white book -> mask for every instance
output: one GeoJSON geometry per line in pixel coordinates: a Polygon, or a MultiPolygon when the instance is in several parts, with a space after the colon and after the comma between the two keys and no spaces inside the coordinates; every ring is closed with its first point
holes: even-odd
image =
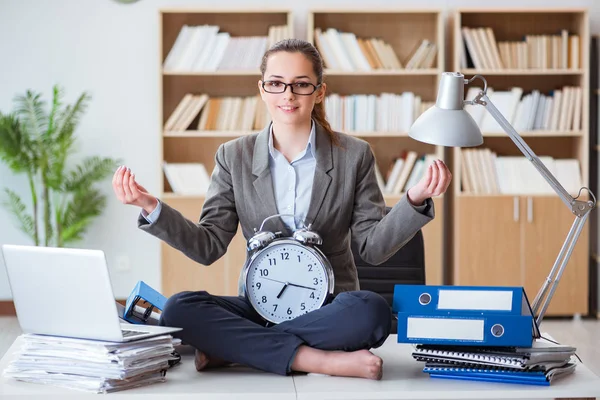
{"type": "Polygon", "coordinates": [[[163,64],[163,69],[167,72],[175,71],[177,69],[177,65],[186,47],[188,39],[193,32],[193,28],[185,24],[181,29],[163,64]]]}
{"type": "Polygon", "coordinates": [[[553,97],[553,101],[551,113],[551,117],[549,126],[549,130],[553,131],[557,131],[559,127],[559,122],[561,110],[562,98],[562,90],[554,90],[553,97]]]}
{"type": "Polygon", "coordinates": [[[412,171],[418,156],[415,151],[408,151],[408,152],[404,161],[404,164],[399,177],[393,190],[393,194],[401,194],[406,188],[406,183],[412,171]]]}
{"type": "Polygon", "coordinates": [[[178,71],[191,71],[194,62],[200,51],[202,50],[206,32],[203,26],[195,26],[191,28],[192,32],[189,39],[186,43],[186,46],[179,59],[176,67],[178,71]]]}
{"type": "Polygon", "coordinates": [[[399,177],[404,164],[404,159],[398,157],[394,163],[392,169],[390,173],[384,189],[384,192],[388,194],[392,194],[399,177]]]}
{"type": "Polygon", "coordinates": [[[416,161],[408,179],[405,186],[405,192],[412,187],[417,184],[423,175],[423,173],[425,166],[425,161],[424,156],[416,161]]]}
{"type": "Polygon", "coordinates": [[[579,160],[575,159],[554,159],[555,169],[555,175],[560,184],[572,195],[577,195],[582,185],[582,181],[579,160]]]}
{"type": "Polygon", "coordinates": [[[214,56],[216,45],[217,47],[217,35],[219,30],[219,26],[207,26],[204,28],[206,32],[203,41],[201,44],[201,50],[192,65],[191,71],[201,71],[205,69],[209,59],[214,56]]]}
{"type": "MultiPolygon", "coordinates": [[[[517,107],[523,93],[523,89],[519,87],[515,87],[508,91],[496,91],[489,95],[488,96],[491,101],[505,118],[508,122],[512,124],[517,107]]],[[[503,128],[498,123],[492,116],[490,113],[485,113],[481,125],[481,130],[484,132],[504,132],[503,128]]]]}
{"type": "Polygon", "coordinates": [[[215,45],[215,49],[212,56],[208,61],[206,65],[205,69],[209,71],[215,71],[218,69],[221,62],[225,54],[226,49],[230,40],[230,34],[226,32],[219,32],[217,35],[217,40],[215,45]]]}
{"type": "Polygon", "coordinates": [[[324,34],[326,35],[335,55],[336,55],[336,59],[340,61],[340,70],[351,71],[356,70],[356,66],[355,66],[345,48],[340,36],[340,34],[336,29],[332,28],[328,28],[324,34]]]}
{"type": "Polygon", "coordinates": [[[165,174],[174,193],[182,195],[205,195],[210,183],[210,178],[203,164],[199,163],[170,163],[164,162],[163,167],[165,174]]]}
{"type": "Polygon", "coordinates": [[[364,55],[360,49],[359,45],[355,34],[347,32],[343,32],[339,34],[343,44],[355,67],[355,70],[370,71],[371,69],[370,65],[364,55]]]}

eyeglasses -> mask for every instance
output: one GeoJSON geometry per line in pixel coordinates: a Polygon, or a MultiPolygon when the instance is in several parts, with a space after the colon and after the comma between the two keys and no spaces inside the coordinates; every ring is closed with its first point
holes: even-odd
{"type": "Polygon", "coordinates": [[[314,93],[317,89],[321,87],[321,84],[316,85],[316,86],[311,83],[307,82],[297,82],[289,84],[279,81],[263,81],[262,86],[265,92],[272,93],[284,93],[287,89],[288,85],[291,89],[292,93],[300,95],[310,95],[314,93]]]}

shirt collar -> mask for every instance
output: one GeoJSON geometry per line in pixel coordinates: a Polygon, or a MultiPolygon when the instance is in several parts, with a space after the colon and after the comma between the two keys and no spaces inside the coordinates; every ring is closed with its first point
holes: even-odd
{"type": "MultiPolygon", "coordinates": [[[[315,122],[311,118],[311,129],[307,145],[303,152],[300,153],[292,162],[296,161],[302,158],[307,154],[310,154],[313,158],[316,150],[316,133],[315,122]]],[[[280,152],[274,148],[273,141],[273,128],[271,122],[269,129],[269,134],[268,147],[270,156],[275,160],[277,160],[277,158],[282,156],[280,152]]]]}

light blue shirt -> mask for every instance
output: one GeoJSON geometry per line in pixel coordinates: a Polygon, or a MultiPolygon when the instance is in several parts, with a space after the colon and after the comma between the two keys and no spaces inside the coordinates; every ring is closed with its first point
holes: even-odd
{"type": "MultiPolygon", "coordinates": [[[[315,124],[313,120],[308,142],[305,149],[297,155],[295,159],[290,162],[273,146],[273,129],[271,124],[268,144],[270,157],[269,162],[278,213],[283,214],[292,214],[296,217],[287,216],[281,217],[284,223],[292,230],[302,227],[309,208],[316,165],[316,159],[314,155],[316,150],[316,135],[315,124]]],[[[162,208],[160,200],[157,206],[149,215],[142,209],[142,214],[149,223],[154,223],[159,217],[162,208]]],[[[269,229],[266,223],[265,228],[269,229]]]]}

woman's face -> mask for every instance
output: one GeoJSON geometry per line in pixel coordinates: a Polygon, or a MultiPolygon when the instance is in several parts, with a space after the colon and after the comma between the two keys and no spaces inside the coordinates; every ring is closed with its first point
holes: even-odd
{"type": "Polygon", "coordinates": [[[294,125],[306,124],[310,119],[314,104],[323,101],[325,90],[325,83],[312,93],[314,89],[312,85],[317,86],[317,79],[311,63],[303,54],[282,51],[270,54],[263,79],[258,84],[261,96],[267,107],[273,121],[279,124],[294,125]],[[283,90],[285,84],[295,84],[293,90],[297,93],[292,93],[292,87],[287,86],[282,93],[269,93],[283,90]],[[311,93],[307,95],[301,93],[311,93]]]}

